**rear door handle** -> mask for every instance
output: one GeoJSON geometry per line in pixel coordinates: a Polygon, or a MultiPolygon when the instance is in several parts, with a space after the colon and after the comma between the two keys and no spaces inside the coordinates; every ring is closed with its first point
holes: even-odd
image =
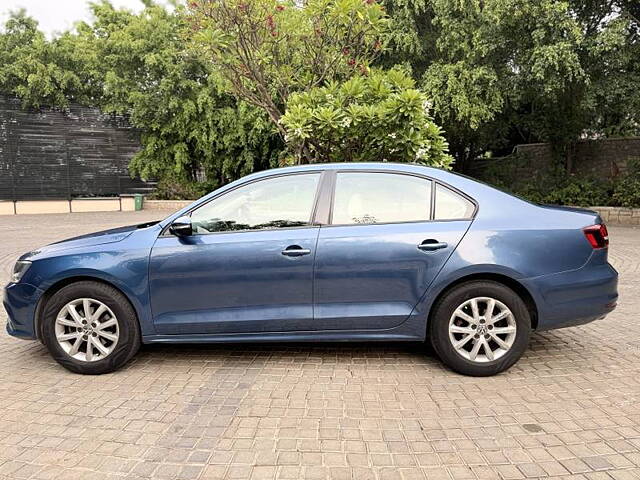
{"type": "Polygon", "coordinates": [[[287,247],[282,252],[281,251],[282,255],[293,257],[297,257],[307,255],[311,253],[310,249],[303,248],[298,245],[291,245],[287,247]]]}
{"type": "Polygon", "coordinates": [[[433,251],[441,249],[447,248],[448,244],[445,242],[439,242],[433,239],[427,239],[417,246],[417,248],[423,251],[433,251]]]}

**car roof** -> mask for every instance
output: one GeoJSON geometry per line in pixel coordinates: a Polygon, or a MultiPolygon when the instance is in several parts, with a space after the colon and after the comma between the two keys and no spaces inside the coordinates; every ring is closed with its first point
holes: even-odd
{"type": "Polygon", "coordinates": [[[414,163],[384,162],[350,162],[348,163],[319,163],[286,167],[281,167],[257,172],[246,176],[240,179],[241,182],[280,174],[297,173],[311,170],[315,171],[322,170],[350,171],[385,171],[410,173],[427,176],[458,189],[472,196],[487,193],[487,189],[494,190],[494,188],[467,176],[443,169],[414,163]]]}
{"type": "Polygon", "coordinates": [[[350,162],[348,163],[319,163],[275,168],[254,173],[244,178],[258,178],[277,174],[303,172],[307,170],[359,170],[357,171],[368,170],[375,171],[386,170],[420,174],[436,178],[443,176],[449,176],[453,174],[445,170],[418,164],[412,163],[382,162],[350,162]]]}

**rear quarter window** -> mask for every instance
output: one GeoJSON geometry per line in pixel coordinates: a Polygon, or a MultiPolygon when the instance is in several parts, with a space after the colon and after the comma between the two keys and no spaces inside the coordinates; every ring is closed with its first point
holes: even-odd
{"type": "Polygon", "coordinates": [[[471,201],[454,191],[437,183],[435,193],[435,211],[434,220],[454,220],[471,219],[475,210],[475,206],[471,201]]]}

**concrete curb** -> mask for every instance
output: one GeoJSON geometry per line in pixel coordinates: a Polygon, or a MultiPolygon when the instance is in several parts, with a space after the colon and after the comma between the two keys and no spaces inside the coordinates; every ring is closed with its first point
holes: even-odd
{"type": "Polygon", "coordinates": [[[175,211],[179,210],[192,203],[193,203],[193,200],[149,200],[145,198],[143,205],[143,209],[148,210],[170,210],[175,211]]]}
{"type": "Polygon", "coordinates": [[[122,197],[86,198],[76,198],[69,200],[36,200],[0,201],[0,215],[41,214],[66,213],[91,212],[122,211],[135,211],[135,198],[132,196],[120,196],[122,197]]]}
{"type": "Polygon", "coordinates": [[[615,225],[636,226],[640,225],[640,208],[609,207],[601,207],[598,206],[594,207],[587,207],[599,213],[605,223],[615,225]]]}

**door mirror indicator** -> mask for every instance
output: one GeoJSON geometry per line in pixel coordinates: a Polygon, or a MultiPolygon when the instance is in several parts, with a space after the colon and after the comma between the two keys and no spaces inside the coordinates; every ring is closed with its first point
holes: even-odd
{"type": "Polygon", "coordinates": [[[181,216],[174,220],[171,224],[169,228],[170,233],[179,237],[190,236],[193,234],[193,231],[191,219],[189,216],[181,216]]]}

